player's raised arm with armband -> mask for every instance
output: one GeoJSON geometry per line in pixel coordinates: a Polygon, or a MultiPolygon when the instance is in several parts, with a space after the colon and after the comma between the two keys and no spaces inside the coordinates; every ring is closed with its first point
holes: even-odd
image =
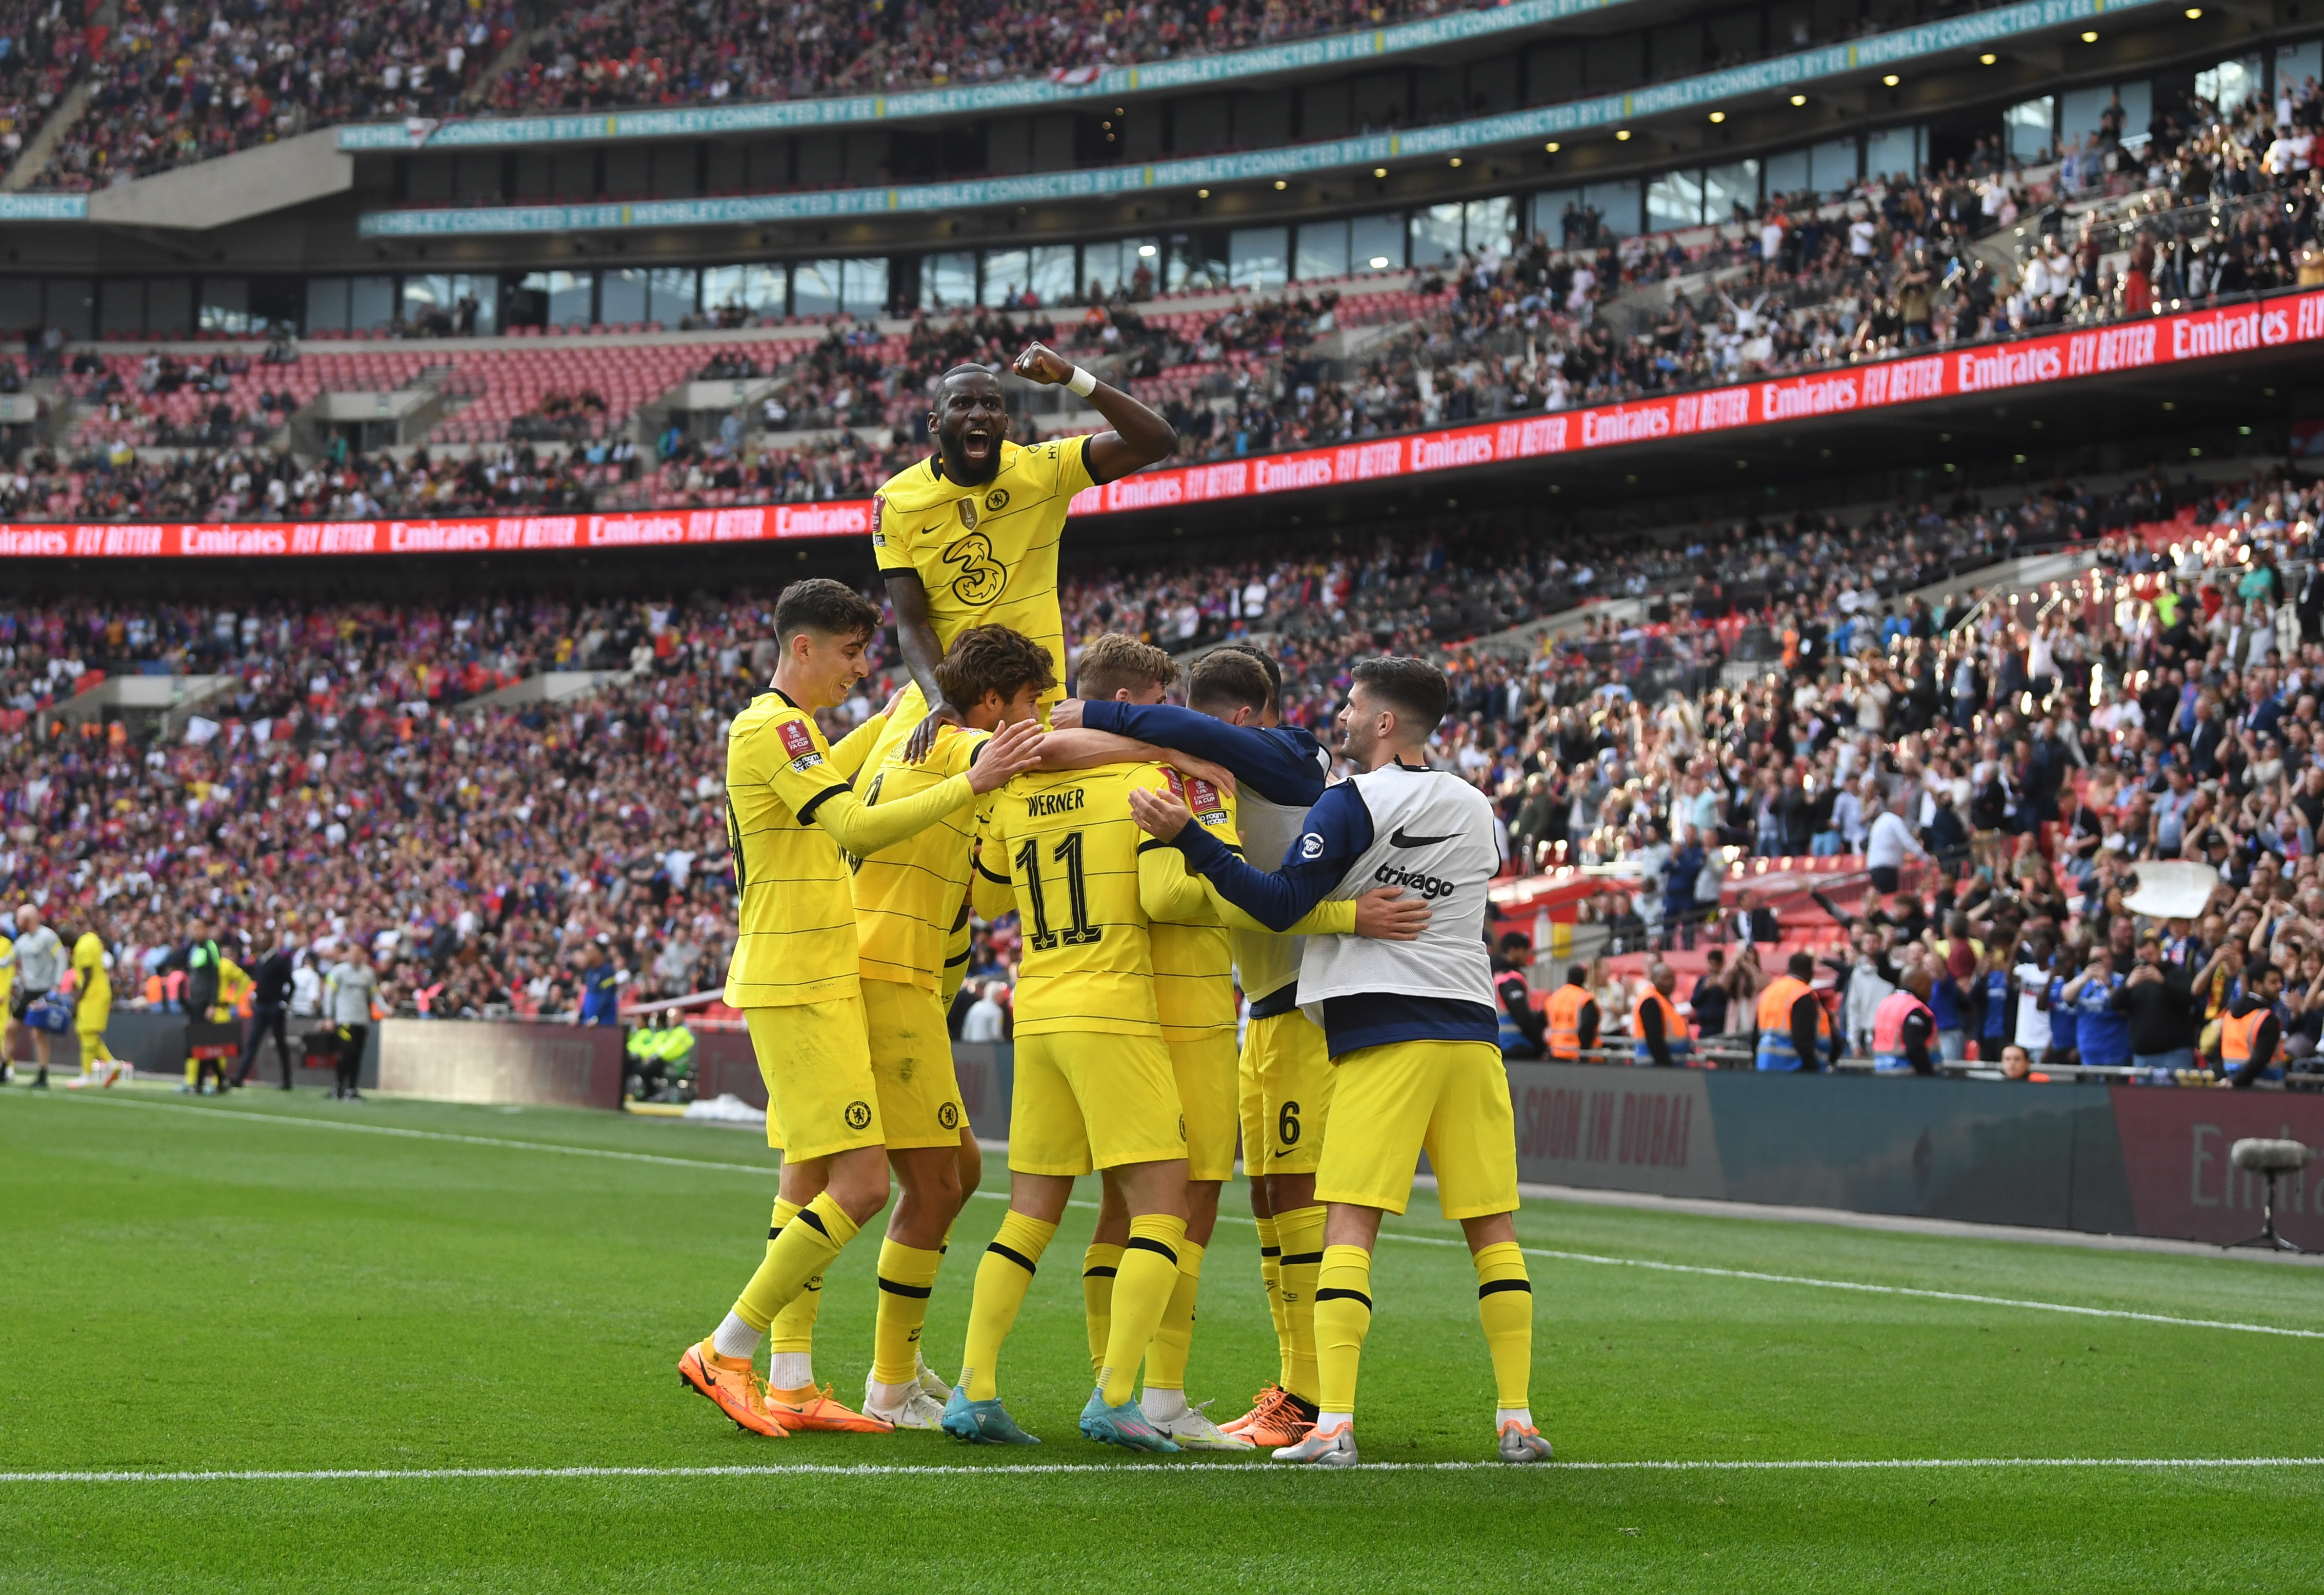
{"type": "Polygon", "coordinates": [[[1085,399],[1105,419],[1111,429],[1090,435],[1087,441],[1088,475],[1096,484],[1114,481],[1167,457],[1176,448],[1177,436],[1167,419],[1128,393],[1102,382],[1038,342],[1029,345],[1014,362],[1013,369],[1019,377],[1047,385],[1064,385],[1085,399]]]}

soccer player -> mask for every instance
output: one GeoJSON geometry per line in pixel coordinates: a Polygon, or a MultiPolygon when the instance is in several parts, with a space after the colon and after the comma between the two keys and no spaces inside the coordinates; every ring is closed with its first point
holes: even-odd
{"type": "MultiPolygon", "coordinates": [[[[1202,1261],[1214,1229],[1220,1187],[1232,1174],[1237,1130],[1235,1008],[1228,937],[1208,896],[1200,890],[1178,896],[1185,874],[1177,855],[1147,842],[1140,848],[1141,871],[1162,868],[1176,908],[1157,903],[1149,928],[1157,1014],[1184,1112],[1187,1163],[1188,1225],[1177,1251],[1178,1274],[1148,1354],[1140,1408],[1153,1428],[1185,1449],[1248,1450],[1254,1442],[1223,1434],[1201,1407],[1190,1407],[1184,1394],[1202,1261]]],[[[1176,662],[1164,650],[1117,632],[1092,640],[1079,660],[1077,688],[1084,698],[1139,705],[1158,704],[1180,673],[1176,662]]],[[[1130,1213],[1119,1180],[1109,1171],[1103,1184],[1100,1215],[1084,1262],[1084,1289],[1093,1370],[1102,1369],[1110,1348],[1113,1288],[1130,1236],[1130,1213]]],[[[1239,854],[1233,794],[1217,783],[1164,767],[1165,779],[1202,825],[1239,854]]]]}
{"type": "MultiPolygon", "coordinates": [[[[854,861],[853,889],[861,952],[860,972],[872,1067],[890,1162],[901,1190],[880,1255],[873,1365],[867,1378],[864,1413],[897,1427],[934,1430],[940,1425],[944,1406],[921,1384],[920,1336],[946,1236],[965,1199],[962,1150],[966,1120],[954,1074],[944,995],[950,941],[964,922],[978,816],[964,807],[901,842],[854,861]]],[[[974,765],[993,731],[1036,719],[1039,697],[1056,685],[1049,654],[1038,642],[1003,626],[987,624],[958,632],[936,670],[947,701],[963,706],[963,725],[940,727],[927,757],[916,764],[901,757],[908,726],[890,725],[865,771],[871,778],[863,800],[869,809],[907,800],[974,765]]]]}
{"type": "Polygon", "coordinates": [[[1326,1243],[1314,1309],[1322,1409],[1309,1434],[1273,1453],[1281,1460],[1340,1466],[1357,1461],[1353,1418],[1360,1351],[1371,1319],[1370,1262],[1382,1214],[1405,1211],[1420,1152],[1427,1151],[1443,1216],[1462,1222],[1478,1274],[1480,1314],[1499,1392],[1495,1417],[1499,1457],[1513,1463],[1545,1460],[1552,1449],[1534,1426],[1528,1406],[1532,1332],[1530,1286],[1511,1218],[1517,1205],[1514,1124],[1483,936],[1487,889],[1499,866],[1489,801],[1455,775],[1429,768],[1425,752],[1449,702],[1443,674],[1425,660],[1387,658],[1359,662],[1340,722],[1345,755],[1358,772],[1317,802],[1277,874],[1255,871],[1213,841],[1169,795],[1134,791],[1130,799],[1141,828],[1172,844],[1227,899],[1263,923],[1286,930],[1322,900],[1351,898],[1375,883],[1401,883],[1430,900],[1436,910],[1416,941],[1403,944],[1316,936],[1302,950],[1300,1002],[1322,1025],[1339,1076],[1314,1194],[1327,1206],[1326,1243]]]}
{"type": "Polygon", "coordinates": [[[101,921],[92,916],[75,943],[71,956],[76,988],[75,1028],[79,1047],[80,1073],[84,1080],[100,1075],[99,1064],[119,1064],[107,1048],[105,1034],[113,1000],[109,976],[110,956],[106,951],[101,921]]]}
{"type": "MultiPolygon", "coordinates": [[[[724,999],[743,1011],[768,1093],[770,1144],[783,1144],[788,1166],[814,1188],[791,1218],[779,1206],[762,1261],[723,1323],[679,1360],[681,1378],[747,1431],[777,1438],[789,1432],[754,1372],[753,1357],[770,1323],[888,1200],[889,1171],[860,986],[860,949],[847,857],[872,855],[963,808],[1029,764],[1039,744],[1038,722],[1006,728],[990,742],[972,770],[945,777],[915,798],[867,808],[840,775],[850,755],[838,755],[814,724],[813,711],[838,705],[866,672],[864,649],[881,621],[881,612],[842,584],[816,578],[790,585],[779,598],[775,621],[779,661],[770,688],[736,716],[730,729],[727,778],[729,836],[738,893],[738,936],[724,999]]],[[[855,761],[881,729],[870,720],[850,738],[855,761]]]]}
{"type": "Polygon", "coordinates": [[[1049,653],[1056,684],[1044,694],[1044,707],[1060,695],[1065,674],[1061,615],[1056,590],[1058,547],[1072,499],[1084,488],[1109,483],[1167,457],[1177,445],[1174,429],[1156,411],[1035,342],[1013,362],[1017,376],[1038,383],[1067,385],[1100,412],[1111,429],[1021,447],[1007,439],[1009,423],[1000,376],[980,365],[959,365],[943,374],[927,425],[936,453],[884,483],[874,501],[873,548],[894,614],[899,643],[914,684],[898,712],[916,725],[908,757],[923,758],[939,725],[961,724],[964,706],[945,701],[936,668],[954,639],[969,625],[998,622],[1030,637],[1049,653]]]}
{"type": "MultiPolygon", "coordinates": [[[[1235,962],[1249,1007],[1237,1076],[1243,1154],[1259,1242],[1261,1269],[1278,1342],[1278,1378],[1259,1394],[1250,1411],[1222,1426],[1228,1433],[1248,1433],[1256,1445],[1282,1446],[1303,1439],[1316,1415],[1319,1392],[1313,1319],[1317,1275],[1323,1260],[1325,1212],[1314,1195],[1314,1181],[1334,1080],[1322,1030],[1300,1010],[1301,940],[1245,921],[1231,932],[1235,962]]],[[[1272,659],[1246,644],[1230,644],[1204,656],[1190,674],[1188,708],[1068,700],[1053,711],[1053,727],[1102,729],[1204,757],[1225,768],[1236,780],[1237,825],[1247,853],[1267,869],[1287,855],[1309,808],[1323,795],[1330,758],[1306,729],[1280,724],[1280,670],[1272,659]],[[1236,659],[1264,670],[1269,689],[1263,705],[1251,707],[1248,676],[1236,659]]],[[[1416,896],[1403,906],[1425,920],[1425,904],[1416,896]]]]}

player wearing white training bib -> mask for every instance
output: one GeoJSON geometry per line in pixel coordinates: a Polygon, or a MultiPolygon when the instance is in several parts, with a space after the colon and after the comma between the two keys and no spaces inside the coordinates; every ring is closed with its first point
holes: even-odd
{"type": "Polygon", "coordinates": [[[1443,674],[1425,660],[1389,658],[1360,662],[1340,722],[1344,754],[1360,773],[1323,793],[1275,875],[1255,871],[1189,823],[1185,809],[1157,794],[1131,799],[1141,826],[1175,844],[1227,901],[1273,929],[1287,929],[1317,904],[1392,885],[1426,899],[1433,915],[1416,940],[1390,943],[1310,936],[1301,962],[1299,1003],[1322,1026],[1336,1074],[1331,1120],[1314,1189],[1327,1211],[1324,1253],[1314,1311],[1322,1410],[1307,1437],[1273,1452],[1280,1460],[1350,1466],[1357,1458],[1351,1419],[1361,1351],[1371,1316],[1370,1256],[1383,1213],[1405,1211],[1421,1151],[1428,1153],[1443,1214],[1463,1223],[1480,1280],[1480,1313],[1499,1385],[1498,1454],[1510,1462],[1545,1460],[1551,1452],[1530,1416],[1531,1290],[1511,1220],[1517,1204],[1514,1125],[1483,934],[1489,885],[1499,865],[1489,802],[1456,776],[1427,768],[1425,751],[1448,705],[1443,674]]]}

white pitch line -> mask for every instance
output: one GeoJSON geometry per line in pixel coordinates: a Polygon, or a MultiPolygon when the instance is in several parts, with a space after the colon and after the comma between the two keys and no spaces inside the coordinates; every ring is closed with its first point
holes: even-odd
{"type": "MultiPolygon", "coordinates": [[[[1564,1261],[1862,1293],[1896,1295],[1994,1306],[2323,1341],[2324,1331],[2229,1321],[2212,1321],[2157,1314],[1908,1286],[1856,1282],[1529,1247],[1522,1247],[1524,1254],[1564,1261]]],[[[1465,1240],[1383,1232],[1383,1238],[1421,1244],[1466,1247],[1465,1240]]]]}
{"type": "MultiPolygon", "coordinates": [[[[935,1464],[785,1464],[650,1467],[588,1466],[516,1468],[161,1471],[105,1470],[0,1472],[0,1484],[35,1484],[509,1480],[626,1479],[672,1480],[808,1476],[836,1477],[982,1477],[1076,1473],[1152,1477],[1158,1471],[1183,1480],[1207,1464],[1052,1463],[997,1463],[989,1465],[935,1464]]],[[[1648,1460],[1554,1462],[1529,1470],[1536,1477],[1562,1472],[1725,1472],[2063,1470],[2198,1470],[2324,1467],[2324,1457],[2068,1458],[1748,1460],[1648,1460]]],[[[1353,1471],[1391,1472],[1510,1471],[1499,1461],[1457,1461],[1359,1463],[1353,1471]]],[[[1290,1470],[1267,1470],[1288,1477],[1290,1470]]]]}
{"type": "MultiPolygon", "coordinates": [[[[2223,1321],[1912,1286],[1840,1280],[1523,1246],[1525,1255],[1560,1261],[1963,1304],[2300,1339],[2324,1340],[2324,1331],[2227,1320],[2223,1321]]],[[[75,1099],[164,1111],[185,1111],[271,1124],[291,1124],[393,1137],[764,1176],[776,1171],[767,1167],[524,1140],[314,1119],[304,1116],[194,1107],[121,1098],[99,1097],[75,1099]]],[[[1465,1240],[1382,1231],[1381,1239],[1413,1244],[1466,1247],[1465,1240]]],[[[973,1195],[1006,1201],[1006,1193],[979,1190],[973,1195]]],[[[1250,1222],[1237,1215],[1221,1215],[1222,1222],[1250,1222]]],[[[1074,1202],[1072,1206],[1093,1209],[1095,1203],[1074,1202]]]]}

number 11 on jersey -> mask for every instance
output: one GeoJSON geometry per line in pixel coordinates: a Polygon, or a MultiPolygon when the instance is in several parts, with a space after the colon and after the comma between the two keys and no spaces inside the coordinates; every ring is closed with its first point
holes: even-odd
{"type": "Polygon", "coordinates": [[[1051,951],[1061,945],[1092,945],[1101,941],[1103,928],[1090,925],[1084,861],[1084,834],[1078,831],[1066,834],[1051,851],[1051,860],[1064,864],[1070,922],[1061,930],[1051,929],[1047,894],[1041,873],[1040,844],[1038,839],[1028,839],[1018,851],[1013,860],[1025,882],[1025,895],[1032,924],[1028,943],[1036,950],[1051,951]]]}

